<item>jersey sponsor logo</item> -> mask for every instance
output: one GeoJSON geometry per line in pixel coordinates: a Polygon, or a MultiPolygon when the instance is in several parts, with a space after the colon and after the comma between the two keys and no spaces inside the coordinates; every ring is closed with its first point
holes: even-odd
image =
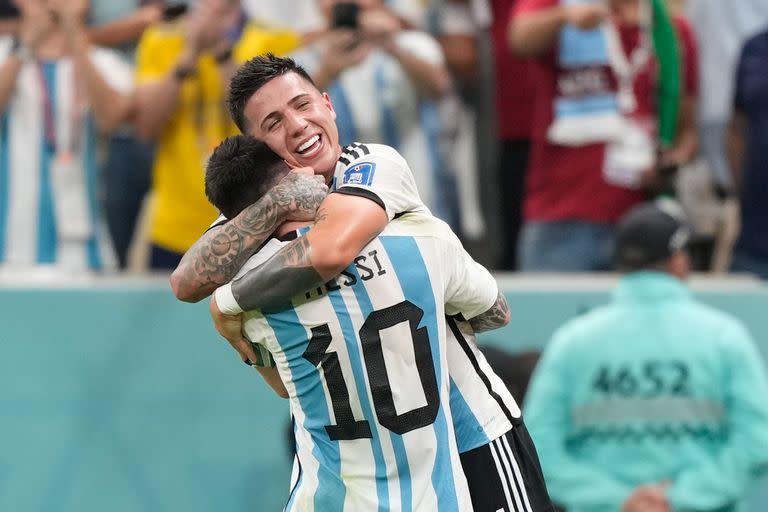
{"type": "Polygon", "coordinates": [[[371,186],[372,184],[375,171],[375,163],[369,162],[362,162],[354,165],[345,170],[343,177],[342,184],[358,185],[371,186]]]}

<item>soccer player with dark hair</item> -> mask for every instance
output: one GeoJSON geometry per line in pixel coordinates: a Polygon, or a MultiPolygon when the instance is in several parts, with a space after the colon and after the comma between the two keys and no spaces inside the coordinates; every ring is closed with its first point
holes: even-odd
{"type": "MultiPolygon", "coordinates": [[[[229,221],[222,217],[220,226],[214,226],[189,250],[171,279],[176,295],[187,300],[199,300],[220,285],[225,285],[211,305],[217,328],[233,345],[241,341],[241,326],[229,316],[256,309],[264,310],[288,303],[291,298],[319,288],[323,289],[359,257],[360,251],[396,217],[409,213],[429,214],[419,198],[409,166],[393,148],[376,144],[355,143],[341,149],[331,100],[300,72],[293,61],[268,55],[249,60],[234,76],[229,93],[232,115],[249,134],[263,141],[293,168],[312,168],[332,191],[318,207],[313,228],[305,235],[282,246],[273,256],[228,284],[246,260],[270,237],[275,228],[298,211],[304,215],[317,200],[320,191],[314,178],[292,171],[262,198],[229,221]],[[222,304],[217,300],[222,292],[229,300],[222,304]],[[288,181],[294,186],[291,190],[281,186],[288,181]]],[[[451,404],[456,440],[476,510],[551,510],[534,447],[522,422],[519,408],[499,378],[493,373],[474,342],[474,332],[500,327],[508,322],[509,312],[503,295],[494,287],[495,298],[487,303],[485,311],[471,317],[467,326],[448,320],[446,329],[456,340],[446,346],[451,385],[451,404]]],[[[408,381],[398,381],[397,408],[413,392],[408,381]]],[[[384,462],[387,472],[397,472],[397,465],[384,462]]]]}
{"type": "MultiPolygon", "coordinates": [[[[371,241],[339,276],[315,290],[303,293],[282,309],[245,311],[244,333],[252,347],[256,368],[279,395],[290,399],[295,422],[297,465],[306,476],[300,475],[294,483],[287,510],[374,510],[382,507],[429,511],[474,510],[457,448],[450,404],[451,384],[447,369],[448,343],[456,343],[444,320],[446,313],[475,317],[495,299],[497,287],[492,276],[468,255],[446,224],[427,213],[410,213],[392,221],[378,237],[371,241]],[[400,491],[399,500],[389,494],[389,480],[395,478],[400,491]],[[411,399],[395,400],[406,388],[411,399]]],[[[226,139],[213,153],[206,172],[206,195],[226,215],[236,215],[289,173],[288,165],[261,142],[243,135],[226,139]]],[[[245,263],[240,276],[265,261],[291,239],[302,236],[312,223],[288,221],[279,226],[268,243],[245,263]]],[[[229,286],[216,291],[217,302],[223,305],[235,301],[229,286]]]]}

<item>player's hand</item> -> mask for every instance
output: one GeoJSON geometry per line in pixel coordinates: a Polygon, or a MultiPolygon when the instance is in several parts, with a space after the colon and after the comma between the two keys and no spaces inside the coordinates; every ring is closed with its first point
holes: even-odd
{"type": "Polygon", "coordinates": [[[384,45],[392,41],[393,37],[401,29],[401,23],[399,19],[387,9],[380,9],[365,9],[360,12],[359,17],[359,21],[360,29],[365,39],[376,45],[384,45]]]}
{"type": "Polygon", "coordinates": [[[307,172],[307,168],[293,169],[270,191],[277,203],[285,208],[284,213],[286,220],[303,221],[314,221],[317,209],[328,194],[328,188],[322,176],[307,172]]]}
{"type": "Polygon", "coordinates": [[[50,12],[42,5],[38,2],[20,2],[18,6],[22,15],[19,37],[24,44],[29,48],[34,51],[53,27],[53,22],[50,12]]]}
{"type": "Polygon", "coordinates": [[[186,44],[189,49],[198,54],[218,47],[232,45],[226,39],[227,31],[231,29],[239,19],[240,10],[239,3],[231,2],[224,0],[200,0],[194,7],[187,20],[186,44]]]}
{"type": "Polygon", "coordinates": [[[62,25],[66,30],[75,32],[83,30],[86,18],[88,7],[88,0],[48,0],[49,9],[56,14],[61,21],[62,25]]]}
{"type": "Polygon", "coordinates": [[[224,315],[219,309],[216,303],[215,295],[212,295],[210,302],[210,313],[215,327],[218,333],[227,340],[240,356],[241,360],[245,362],[249,360],[253,362],[257,361],[257,357],[250,343],[242,334],[242,326],[243,324],[242,315],[224,315]]]}
{"type": "Polygon", "coordinates": [[[590,4],[572,4],[566,7],[565,15],[567,23],[573,25],[582,30],[590,30],[595,28],[609,16],[609,10],[605,5],[592,3],[590,4]]]}
{"type": "Polygon", "coordinates": [[[670,512],[670,506],[666,496],[664,485],[644,485],[636,488],[634,490],[627,499],[622,506],[621,512],[670,512]]]}
{"type": "Polygon", "coordinates": [[[363,62],[369,55],[373,47],[367,40],[363,40],[357,31],[349,29],[333,29],[326,34],[324,39],[325,45],[321,60],[320,67],[324,72],[335,79],[341,72],[348,68],[356,66],[363,62]]]}

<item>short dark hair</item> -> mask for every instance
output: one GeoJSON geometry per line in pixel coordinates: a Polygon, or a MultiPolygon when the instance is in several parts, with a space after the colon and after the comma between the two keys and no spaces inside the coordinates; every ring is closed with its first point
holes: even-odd
{"type": "Polygon", "coordinates": [[[315,83],[303,67],[299,66],[292,58],[278,57],[271,53],[267,53],[253,58],[244,63],[235,73],[231,80],[230,85],[228,104],[231,117],[242,133],[247,133],[247,121],[244,114],[245,106],[251,97],[265,84],[276,77],[292,72],[297,74],[316,87],[315,83]]]}
{"type": "Polygon", "coordinates": [[[286,163],[262,141],[246,135],[237,135],[226,138],[214,150],[206,166],[205,181],[205,192],[210,202],[231,220],[244,209],[259,200],[290,170],[286,163]]]}

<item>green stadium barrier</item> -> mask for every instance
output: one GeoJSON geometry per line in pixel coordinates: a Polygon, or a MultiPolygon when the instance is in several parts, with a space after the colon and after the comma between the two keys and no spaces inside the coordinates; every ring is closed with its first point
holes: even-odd
{"type": "MultiPolygon", "coordinates": [[[[142,511],[280,511],[288,494],[290,467],[287,444],[288,404],[274,395],[216,334],[208,319],[207,302],[191,305],[175,301],[164,278],[32,283],[3,279],[0,288],[0,373],[2,377],[0,435],[0,511],[132,512],[142,511]]],[[[513,321],[508,328],[481,336],[482,342],[513,350],[541,348],[555,328],[565,320],[606,301],[611,281],[595,286],[593,280],[580,282],[552,280],[501,279],[513,312],[513,321]]],[[[763,316],[768,309],[768,287],[726,284],[699,291],[700,298],[745,320],[764,354],[768,356],[768,327],[763,316]]],[[[751,494],[749,512],[763,511],[768,500],[768,482],[764,481],[751,494]]]]}

